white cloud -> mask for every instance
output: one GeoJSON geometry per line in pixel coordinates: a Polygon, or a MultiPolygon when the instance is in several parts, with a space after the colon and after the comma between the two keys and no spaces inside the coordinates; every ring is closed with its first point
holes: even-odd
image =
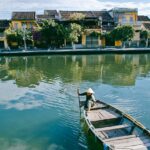
{"type": "Polygon", "coordinates": [[[23,141],[24,140],[16,139],[11,139],[11,142],[9,139],[5,138],[0,138],[1,149],[14,150],[25,150],[29,149],[29,146],[27,145],[28,144],[23,141]]]}
{"type": "Polygon", "coordinates": [[[16,103],[13,103],[13,101],[6,103],[5,104],[5,109],[16,109],[21,111],[24,110],[36,108],[41,106],[42,105],[41,102],[39,102],[35,100],[25,101],[21,101],[20,99],[20,103],[18,100],[16,103]]]}
{"type": "Polygon", "coordinates": [[[110,9],[114,7],[122,7],[137,8],[137,6],[139,10],[139,14],[148,15],[150,16],[150,2],[146,1],[144,2],[137,1],[123,2],[118,2],[109,0],[109,1],[106,0],[105,2],[100,0],[62,0],[44,0],[44,3],[43,0],[31,0],[33,1],[25,0],[5,0],[0,0],[0,18],[3,17],[3,19],[6,15],[7,17],[10,16],[11,12],[11,11],[32,10],[39,12],[37,13],[42,13],[44,9],[55,9],[74,10],[95,10],[110,9]]]}
{"type": "MultiPolygon", "coordinates": [[[[62,107],[64,106],[62,102],[62,98],[61,100],[60,97],[57,97],[57,90],[61,89],[61,85],[60,85],[59,81],[52,84],[49,84],[42,82],[35,88],[34,89],[28,88],[21,88],[16,86],[18,85],[14,84],[13,85],[13,81],[9,81],[1,82],[0,80],[0,101],[0,105],[1,109],[15,109],[20,111],[33,109],[41,107],[50,108],[54,108],[59,106],[62,105],[62,107]],[[55,99],[51,99],[51,97],[55,97],[55,99]],[[57,105],[52,105],[55,103],[57,105]],[[61,103],[58,103],[59,102],[61,103]]],[[[65,99],[65,95],[63,93],[61,97],[65,99]]]]}
{"type": "Polygon", "coordinates": [[[20,99],[18,98],[23,97],[21,96],[26,94],[25,93],[29,90],[26,88],[18,88],[16,84],[13,83],[15,82],[11,80],[11,81],[0,82],[1,86],[0,87],[0,96],[1,100],[0,103],[2,103],[2,101],[9,101],[13,99],[17,99],[15,98],[20,99]]]}
{"type": "Polygon", "coordinates": [[[12,109],[23,110],[30,109],[38,107],[40,107],[42,104],[34,98],[34,96],[32,97],[28,95],[29,96],[25,95],[29,92],[29,89],[27,88],[18,88],[17,85],[13,84],[13,81],[8,81],[6,82],[0,82],[1,86],[0,87],[0,95],[1,99],[0,102],[0,106],[3,106],[4,109],[10,109],[14,108],[12,109]],[[7,91],[7,95],[6,93],[7,91]]]}

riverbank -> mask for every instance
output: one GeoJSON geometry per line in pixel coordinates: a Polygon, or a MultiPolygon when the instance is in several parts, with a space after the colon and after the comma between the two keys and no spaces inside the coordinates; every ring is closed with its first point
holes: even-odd
{"type": "Polygon", "coordinates": [[[1,50],[0,52],[0,56],[22,56],[39,55],[82,55],[99,54],[137,54],[150,53],[150,48],[119,48],[121,49],[117,48],[108,48],[104,49],[78,49],[74,50],[70,49],[63,49],[47,50],[25,50],[27,51],[19,50],[1,50]]]}

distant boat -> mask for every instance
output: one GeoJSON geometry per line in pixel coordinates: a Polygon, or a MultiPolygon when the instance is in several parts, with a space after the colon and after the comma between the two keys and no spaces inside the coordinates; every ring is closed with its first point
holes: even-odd
{"type": "Polygon", "coordinates": [[[89,111],[84,110],[84,117],[89,128],[95,136],[96,137],[102,142],[104,150],[150,150],[150,131],[144,127],[144,126],[129,115],[124,113],[116,108],[112,106],[101,101],[97,101],[93,108],[89,111]]]}

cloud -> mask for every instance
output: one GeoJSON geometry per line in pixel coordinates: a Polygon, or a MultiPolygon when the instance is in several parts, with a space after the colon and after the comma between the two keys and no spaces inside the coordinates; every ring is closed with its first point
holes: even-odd
{"type": "MultiPolygon", "coordinates": [[[[31,144],[31,142],[28,142],[24,140],[16,138],[11,138],[11,139],[0,137],[0,143],[1,147],[0,148],[4,150],[32,150],[30,149],[35,150],[35,149],[37,150],[41,150],[41,147],[38,147],[38,143],[37,145],[32,144],[34,143],[31,144]]],[[[47,150],[65,150],[63,147],[63,146],[53,143],[51,143],[47,148],[47,150]]]]}
{"type": "Polygon", "coordinates": [[[128,1],[122,0],[118,2],[117,0],[94,0],[58,0],[31,0],[33,1],[27,0],[4,0],[0,0],[0,18],[10,18],[11,16],[11,12],[14,11],[31,11],[31,10],[39,12],[37,13],[42,13],[44,9],[53,9],[72,10],[95,10],[110,9],[114,7],[125,7],[134,8],[138,7],[139,11],[139,14],[148,15],[150,16],[150,2],[146,1],[148,0],[143,0],[142,2],[138,0],[132,0],[128,1]]]}
{"type": "Polygon", "coordinates": [[[54,144],[51,144],[48,148],[48,150],[65,150],[62,146],[54,144]]]}
{"type": "Polygon", "coordinates": [[[11,142],[9,139],[5,138],[0,138],[0,141],[1,149],[14,150],[25,150],[29,149],[29,145],[22,140],[18,139],[11,139],[11,142]]]}
{"type": "Polygon", "coordinates": [[[2,101],[9,101],[13,99],[17,99],[15,98],[20,99],[18,98],[23,97],[21,96],[26,94],[25,93],[29,90],[26,88],[18,88],[16,84],[14,84],[14,81],[10,80],[11,81],[0,82],[1,86],[0,87],[0,95],[1,99],[0,103],[2,103],[2,101]],[[7,90],[7,95],[6,93],[7,90]]]}
{"type": "Polygon", "coordinates": [[[37,101],[35,97],[30,95],[29,90],[28,88],[18,88],[17,85],[13,84],[13,81],[8,81],[6,82],[0,82],[1,86],[0,87],[0,96],[1,98],[0,103],[0,107],[1,105],[3,109],[12,109],[23,110],[36,108],[41,106],[42,104],[38,101],[37,101]],[[6,95],[6,90],[7,91],[10,91],[8,92],[7,93],[6,95]]]}
{"type": "MultiPolygon", "coordinates": [[[[62,88],[59,82],[59,81],[55,83],[55,81],[53,84],[49,84],[42,82],[35,88],[34,89],[30,88],[20,88],[15,84],[13,84],[13,81],[7,81],[3,82],[0,82],[0,98],[1,96],[0,105],[0,109],[15,109],[19,111],[34,109],[41,107],[48,108],[56,108],[60,107],[61,104],[63,109],[64,104],[62,101],[62,99],[65,100],[66,98],[64,94],[62,93],[60,94],[62,94],[61,98],[57,94],[58,90],[62,88]],[[60,103],[58,103],[59,101],[57,100],[60,100],[60,103]],[[10,91],[6,93],[6,91],[10,91]],[[51,98],[54,97],[56,98],[51,98]]],[[[64,108],[64,109],[68,109],[66,108],[64,108]]]]}
{"type": "Polygon", "coordinates": [[[5,109],[16,109],[22,111],[22,110],[26,110],[36,108],[41,106],[42,104],[39,102],[35,100],[25,101],[27,102],[23,101],[20,100],[20,102],[17,101],[15,104],[14,101],[13,101],[6,103],[5,104],[5,109]]]}

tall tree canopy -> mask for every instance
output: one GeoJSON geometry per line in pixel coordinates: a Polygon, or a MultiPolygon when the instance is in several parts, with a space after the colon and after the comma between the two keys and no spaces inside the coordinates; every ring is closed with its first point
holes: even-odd
{"type": "Polygon", "coordinates": [[[111,33],[111,34],[114,39],[114,40],[129,41],[133,38],[134,34],[134,30],[132,26],[124,25],[126,26],[120,26],[114,29],[111,33]]]}

